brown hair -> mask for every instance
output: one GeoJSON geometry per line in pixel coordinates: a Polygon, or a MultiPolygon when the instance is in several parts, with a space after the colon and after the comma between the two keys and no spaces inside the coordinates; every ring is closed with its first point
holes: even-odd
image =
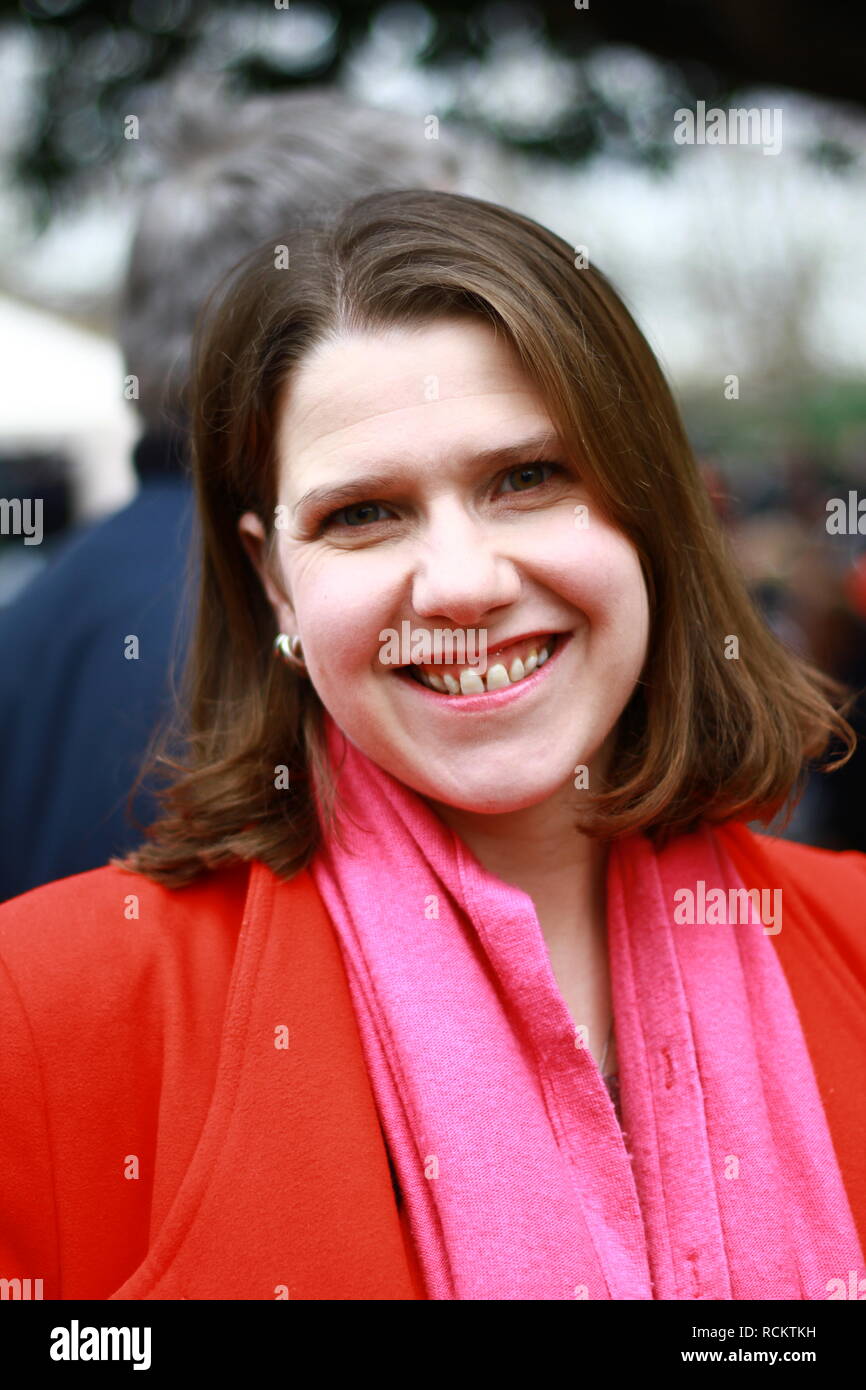
{"type": "Polygon", "coordinates": [[[274,444],[281,393],[294,367],[318,344],[353,331],[375,331],[456,314],[481,315],[505,332],[608,517],[631,539],[641,559],[650,599],[650,639],[644,672],[621,718],[605,790],[588,794],[578,828],[603,840],[642,829],[658,844],[704,820],[772,819],[831,740],[839,737],[851,757],[856,736],[838,711],[844,689],[790,651],[769,629],[746,591],[696,466],[676,405],[653,353],[617,293],[594,265],[579,268],[569,244],[530,219],[494,204],[457,194],[412,190],[372,194],[316,227],[298,228],[248,257],[206,304],[196,337],[191,407],[194,473],[200,541],[197,622],[175,726],[163,733],[144,768],[167,774],[162,811],[140,849],[115,862],[173,887],[218,864],[257,857],[286,879],[308,865],[321,836],[310,781],[311,772],[323,788],[325,825],[334,829],[334,786],[328,772],[320,701],[309,680],[273,657],[274,615],[236,529],[242,511],[257,511],[268,537],[267,562],[274,569],[277,472],[274,444]],[[725,659],[725,638],[739,639],[740,659],[725,659]],[[288,790],[276,785],[279,766],[288,767],[288,790]]]}

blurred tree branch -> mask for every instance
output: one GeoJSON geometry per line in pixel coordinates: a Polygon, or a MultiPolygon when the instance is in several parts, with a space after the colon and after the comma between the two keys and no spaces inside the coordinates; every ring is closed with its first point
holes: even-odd
{"type": "MultiPolygon", "coordinates": [[[[692,0],[593,0],[582,10],[568,0],[537,0],[524,4],[466,0],[425,7],[432,24],[418,62],[427,68],[472,62],[483,64],[510,27],[546,45],[553,53],[578,65],[609,44],[621,44],[644,50],[667,64],[673,95],[680,101],[726,104],[729,95],[749,85],[785,86],[861,105],[866,101],[863,72],[866,67],[866,23],[861,9],[830,0],[816,6],[809,0],[719,0],[699,5],[692,0]]],[[[224,25],[229,37],[241,22],[274,23],[274,14],[298,16],[304,12],[303,0],[291,0],[291,7],[259,0],[131,0],[123,4],[103,0],[0,0],[0,31],[25,25],[40,47],[37,105],[29,132],[17,155],[14,173],[31,195],[38,222],[45,223],[58,203],[71,196],[122,148],[122,121],[147,92],[202,56],[224,25]]],[[[240,92],[275,90],[338,82],[345,64],[382,16],[426,12],[422,6],[387,6],[367,0],[321,0],[317,14],[333,23],[332,40],[295,64],[264,46],[242,46],[232,55],[230,37],[222,66],[240,92]]],[[[638,140],[624,112],[589,80],[558,120],[527,131],[507,126],[494,131],[507,145],[575,163],[613,145],[647,163],[664,167],[671,157],[670,140],[650,131],[638,140]]],[[[459,94],[454,114],[461,116],[459,94]]]]}

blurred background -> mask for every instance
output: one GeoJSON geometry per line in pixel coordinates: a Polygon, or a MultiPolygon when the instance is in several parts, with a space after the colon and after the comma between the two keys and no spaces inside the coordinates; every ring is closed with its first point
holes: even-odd
{"type": "MultiPolygon", "coordinates": [[[[75,540],[131,503],[142,484],[132,458],[143,427],[119,339],[123,279],[144,191],[166,171],[159,127],[172,106],[219,92],[231,100],[328,89],[391,115],[407,143],[448,170],[441,185],[508,204],[553,228],[607,272],[630,306],[673,384],[709,485],[755,596],[784,640],[858,691],[866,685],[866,256],[866,22],[861,11],[836,2],[715,0],[711,3],[405,3],[149,0],[113,5],[76,0],[0,2],[0,343],[0,499],[43,499],[43,539],[30,545],[8,520],[0,537],[0,611],[9,610],[75,540]],[[749,107],[780,114],[780,149],[759,142],[677,144],[676,111],[749,107]],[[843,500],[846,522],[827,528],[834,498],[843,500]]],[[[863,747],[844,769],[812,778],[786,834],[817,845],[866,850],[863,747]]],[[[866,727],[862,696],[849,717],[862,735],[866,727]]],[[[14,668],[17,653],[6,642],[1,662],[14,668]]]]}

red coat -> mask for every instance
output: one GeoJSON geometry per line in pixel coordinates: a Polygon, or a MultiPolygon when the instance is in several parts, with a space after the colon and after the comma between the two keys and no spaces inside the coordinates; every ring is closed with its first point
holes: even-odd
{"type": "MultiPolygon", "coordinates": [[[[221,870],[177,891],[108,867],[46,885],[0,906],[0,1278],[41,1280],[44,1298],[389,1300],[425,1297],[404,1217],[398,1210],[337,939],[308,872],[285,884],[257,862],[221,870]]],[[[783,927],[773,940],[794,993],[861,1239],[866,1235],[866,855],[822,852],[728,827],[721,833],[748,887],[783,887],[783,927]]]]}

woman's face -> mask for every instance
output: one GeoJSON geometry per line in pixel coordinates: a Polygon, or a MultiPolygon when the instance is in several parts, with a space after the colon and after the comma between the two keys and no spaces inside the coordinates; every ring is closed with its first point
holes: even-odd
{"type": "Polygon", "coordinates": [[[638,556],[632,544],[604,518],[560,441],[546,409],[504,335],[480,319],[440,319],[422,327],[349,337],[317,347],[296,369],[284,394],[279,424],[278,551],[285,596],[261,570],[263,525],[251,512],[238,525],[265,585],[280,630],[300,636],[309,675],[323,704],[349,739],[378,765],[425,797],[466,810],[506,813],[540,803],[573,783],[578,765],[601,770],[616,725],[643,667],[648,639],[648,600],[638,556]],[[467,637],[466,660],[448,661],[449,647],[422,667],[448,688],[478,685],[464,675],[475,652],[488,652],[475,676],[500,667],[492,682],[527,674],[490,692],[451,695],[427,688],[392,662],[415,662],[425,649],[385,644],[391,632],[417,642],[449,632],[467,637]],[[547,634],[558,634],[550,657],[532,670],[532,652],[542,653],[547,634]],[[349,492],[316,499],[319,490],[347,487],[349,492]]]}

